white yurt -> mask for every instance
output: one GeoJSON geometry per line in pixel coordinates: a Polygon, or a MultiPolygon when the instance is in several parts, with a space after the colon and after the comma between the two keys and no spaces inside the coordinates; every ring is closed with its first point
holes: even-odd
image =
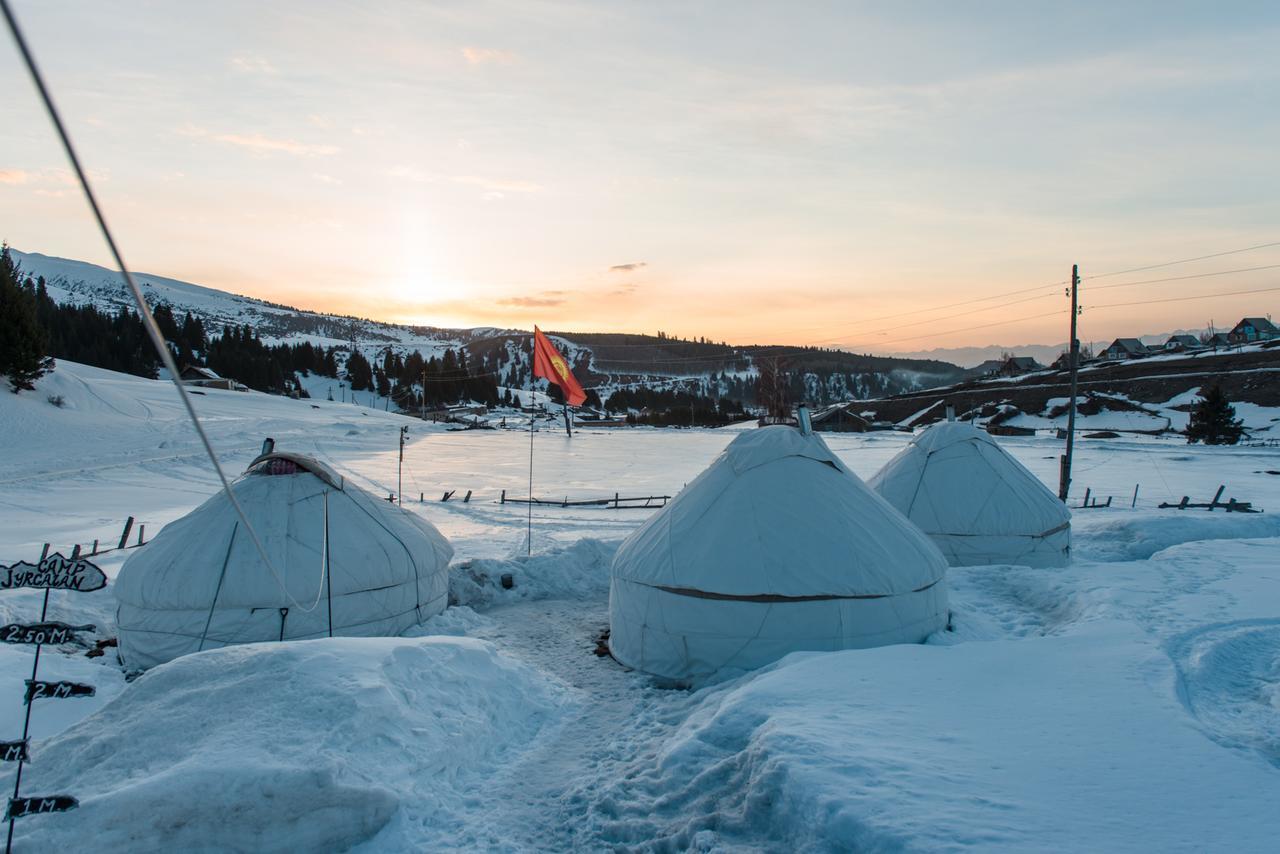
{"type": "Polygon", "coordinates": [[[343,636],[394,636],[446,608],[451,546],[432,524],[353,485],[313,458],[271,451],[257,458],[231,488],[271,560],[268,567],[224,491],[164,528],[154,540],[127,560],[114,584],[121,659],[131,669],[144,669],[192,652],[243,643],[343,636]]]}
{"type": "Polygon", "coordinates": [[[667,506],[652,516],[621,545],[612,564],[609,649],[621,663],[671,681],[689,683],[727,672],[757,668],[796,650],[825,651],[921,641],[947,625],[946,562],[932,542],[849,471],[816,434],[780,424],[744,432],[667,506]]]}
{"type": "Polygon", "coordinates": [[[1042,567],[1064,565],[1069,561],[1070,513],[1061,501],[1037,478],[984,431],[964,422],[941,422],[926,429],[867,483],[932,538],[953,566],[1012,564],[1042,567]]]}

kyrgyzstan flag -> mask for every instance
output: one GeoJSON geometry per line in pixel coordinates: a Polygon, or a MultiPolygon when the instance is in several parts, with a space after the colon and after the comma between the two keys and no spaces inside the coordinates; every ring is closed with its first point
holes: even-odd
{"type": "Polygon", "coordinates": [[[572,406],[580,406],[586,399],[586,395],[565,361],[548,338],[535,325],[534,338],[534,353],[533,372],[535,376],[544,378],[560,387],[568,404],[572,406]]]}

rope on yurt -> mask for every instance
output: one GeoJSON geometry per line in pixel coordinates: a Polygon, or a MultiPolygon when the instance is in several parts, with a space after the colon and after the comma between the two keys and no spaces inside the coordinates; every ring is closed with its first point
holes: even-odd
{"type": "Polygon", "coordinates": [[[412,552],[402,538],[398,536],[392,531],[379,519],[358,501],[353,500],[353,504],[364,512],[371,520],[385,531],[401,546],[409,560],[413,570],[415,589],[415,607],[418,613],[418,622],[421,623],[421,601],[419,569],[418,563],[412,552]]]}
{"type": "Polygon", "coordinates": [[[0,0],[0,6],[12,36],[17,46],[102,235],[126,285],[138,307],[140,317],[150,340],[178,393],[181,403],[199,438],[227,497],[241,523],[245,526],[258,553],[288,599],[292,600],[286,585],[267,555],[265,547],[231,489],[231,484],[220,464],[211,442],[195,410],[190,396],[181,381],[180,372],[140,288],[124,260],[49,90],[11,8],[8,0],[0,0]]]}
{"type": "Polygon", "coordinates": [[[197,651],[202,651],[206,641],[212,618],[224,579],[234,543],[235,536],[238,530],[239,522],[235,522],[232,531],[213,597],[209,609],[204,628],[200,640],[197,651]]]}
{"type": "Polygon", "coordinates": [[[323,494],[323,508],[324,512],[323,529],[323,540],[322,571],[325,577],[328,602],[328,634],[331,639],[333,635],[332,592],[330,565],[330,550],[328,500],[328,489],[323,494]]]}

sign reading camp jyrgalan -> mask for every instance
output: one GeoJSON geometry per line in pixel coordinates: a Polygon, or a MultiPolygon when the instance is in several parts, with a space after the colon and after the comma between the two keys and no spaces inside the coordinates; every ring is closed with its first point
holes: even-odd
{"type": "Polygon", "coordinates": [[[34,564],[23,561],[7,566],[0,565],[0,589],[31,588],[60,589],[87,592],[103,588],[106,584],[106,576],[97,566],[81,558],[68,558],[56,552],[34,564]]]}

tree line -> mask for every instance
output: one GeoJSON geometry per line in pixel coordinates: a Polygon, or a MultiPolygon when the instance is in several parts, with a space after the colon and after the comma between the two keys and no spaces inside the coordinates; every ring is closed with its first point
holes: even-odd
{"type": "MultiPolygon", "coordinates": [[[[348,380],[353,391],[367,390],[392,399],[404,410],[472,401],[495,406],[500,401],[495,379],[471,371],[465,351],[448,349],[439,357],[426,357],[416,351],[405,356],[386,349],[378,365],[374,365],[356,348],[325,347],[311,342],[266,344],[252,326],[228,324],[211,336],[202,320],[187,311],[180,319],[168,304],[159,304],[151,313],[178,366],[202,366],[260,392],[306,395],[299,375],[307,374],[348,380]]],[[[14,392],[33,389],[35,381],[62,359],[152,379],[158,376],[160,361],[139,314],[126,306],[107,311],[90,304],[58,303],[50,296],[44,277],[25,276],[6,245],[0,248],[0,374],[6,375],[14,392]]]]}

